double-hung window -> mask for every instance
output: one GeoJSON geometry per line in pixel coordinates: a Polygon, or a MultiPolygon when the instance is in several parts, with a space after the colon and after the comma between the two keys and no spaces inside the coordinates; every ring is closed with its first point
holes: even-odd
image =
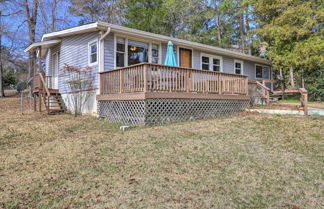
{"type": "Polygon", "coordinates": [[[98,63],[98,44],[97,40],[95,41],[89,42],[88,47],[88,61],[89,65],[94,65],[98,63]]]}
{"type": "Polygon", "coordinates": [[[222,70],[222,57],[214,56],[212,55],[202,54],[201,59],[201,69],[205,70],[216,71],[221,72],[222,70]]]}
{"type": "Polygon", "coordinates": [[[116,49],[116,67],[124,67],[125,65],[125,39],[123,38],[117,38],[116,49]]]}
{"type": "Polygon", "coordinates": [[[255,66],[256,74],[256,78],[261,79],[270,79],[270,70],[268,66],[256,65],[255,66]]]}
{"type": "Polygon", "coordinates": [[[202,61],[201,59],[202,65],[202,69],[205,70],[210,70],[210,61],[209,57],[203,56],[202,57],[202,61]]]}
{"type": "Polygon", "coordinates": [[[152,44],[151,57],[151,61],[152,63],[157,64],[159,63],[159,45],[155,44],[152,44]]]}
{"type": "Polygon", "coordinates": [[[234,60],[234,73],[237,74],[243,74],[243,61],[239,60],[234,60]]]}

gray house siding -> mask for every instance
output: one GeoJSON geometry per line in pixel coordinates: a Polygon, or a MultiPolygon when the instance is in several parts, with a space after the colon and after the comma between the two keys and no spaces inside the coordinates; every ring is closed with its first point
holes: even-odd
{"type": "MultiPolygon", "coordinates": [[[[60,93],[69,93],[69,88],[67,84],[68,77],[64,72],[64,63],[74,66],[82,68],[88,66],[88,43],[91,41],[98,40],[100,35],[96,32],[92,33],[88,33],[66,37],[62,39],[60,50],[59,71],[59,80],[58,85],[60,93]]],[[[98,72],[98,65],[94,65],[96,66],[91,66],[94,74],[98,72]]],[[[97,75],[94,83],[97,89],[98,87],[98,75],[97,75]]]]}
{"type": "MultiPolygon", "coordinates": [[[[46,57],[46,76],[51,76],[53,75],[52,71],[53,73],[53,54],[61,52],[60,51],[60,45],[58,45],[53,47],[52,47],[48,49],[46,57]]],[[[60,61],[60,56],[59,58],[59,63],[60,61]]]]}
{"type": "Polygon", "coordinates": [[[51,59],[50,61],[51,57],[50,59],[51,55],[51,49],[50,47],[47,51],[45,61],[45,75],[47,75],[47,76],[51,74],[51,63],[50,65],[51,59]]]}
{"type": "Polygon", "coordinates": [[[111,33],[105,38],[104,43],[104,71],[114,69],[114,57],[115,59],[114,50],[114,33],[111,33]]]}
{"type": "MultiPolygon", "coordinates": [[[[61,44],[48,50],[46,58],[46,74],[50,76],[52,75],[52,70],[53,64],[52,55],[56,52],[60,52],[59,61],[59,82],[58,86],[61,93],[68,93],[67,76],[64,76],[63,68],[65,63],[75,66],[82,67],[88,66],[88,42],[95,40],[99,40],[99,35],[97,31],[92,33],[87,33],[79,35],[75,35],[63,38],[61,44]]],[[[230,73],[234,73],[234,62],[235,58],[227,56],[218,55],[217,53],[213,53],[201,51],[202,50],[193,49],[192,54],[192,67],[196,69],[201,69],[201,53],[203,53],[222,57],[222,64],[223,72],[230,73]]],[[[110,33],[104,40],[104,70],[109,70],[114,69],[115,64],[115,60],[114,33],[110,33]]],[[[242,60],[244,63],[243,68],[244,74],[248,76],[250,80],[256,80],[255,75],[255,62],[248,61],[242,60]]],[[[161,43],[161,62],[163,65],[166,57],[167,43],[161,43]]],[[[177,45],[174,45],[174,50],[178,65],[179,63],[179,59],[177,55],[177,45]]],[[[95,72],[98,72],[98,65],[92,67],[95,72]]],[[[98,89],[98,76],[96,76],[95,84],[98,89]]]]}

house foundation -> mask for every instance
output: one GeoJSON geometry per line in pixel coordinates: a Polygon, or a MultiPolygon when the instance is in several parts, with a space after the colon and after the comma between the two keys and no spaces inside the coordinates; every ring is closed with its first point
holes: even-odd
{"type": "Polygon", "coordinates": [[[112,100],[106,101],[102,100],[98,101],[98,113],[99,117],[103,118],[110,122],[119,123],[126,125],[142,125],[149,126],[169,123],[202,119],[206,119],[233,114],[244,111],[249,104],[249,99],[216,99],[170,99],[168,98],[164,99],[159,98],[157,99],[129,100],[112,100]]]}

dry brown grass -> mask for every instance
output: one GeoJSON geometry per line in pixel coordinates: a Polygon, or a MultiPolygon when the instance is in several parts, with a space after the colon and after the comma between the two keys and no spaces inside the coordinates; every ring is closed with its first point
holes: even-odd
{"type": "Polygon", "coordinates": [[[76,117],[69,115],[48,116],[44,113],[30,113],[20,116],[16,97],[0,100],[0,208],[155,208],[323,208],[324,138],[324,119],[310,117],[246,114],[203,121],[189,122],[149,128],[137,128],[124,132],[119,131],[118,127],[90,116],[76,117]]]}

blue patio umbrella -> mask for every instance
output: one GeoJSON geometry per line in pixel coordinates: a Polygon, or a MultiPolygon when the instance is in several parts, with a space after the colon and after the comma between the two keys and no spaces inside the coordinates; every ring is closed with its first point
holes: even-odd
{"type": "Polygon", "coordinates": [[[173,49],[173,45],[171,41],[168,42],[166,57],[165,62],[164,64],[166,65],[173,66],[177,66],[177,65],[173,49]]]}

